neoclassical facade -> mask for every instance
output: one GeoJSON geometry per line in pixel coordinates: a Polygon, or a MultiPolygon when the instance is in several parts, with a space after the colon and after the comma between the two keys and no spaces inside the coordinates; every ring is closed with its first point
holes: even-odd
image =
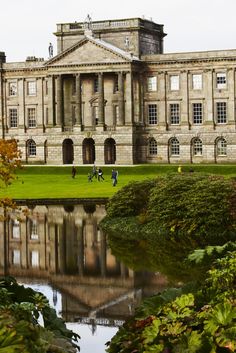
{"type": "Polygon", "coordinates": [[[165,36],[163,26],[145,19],[137,18],[92,22],[89,17],[85,22],[58,24],[55,34],[57,38],[57,53],[54,57],[51,45],[48,60],[28,56],[25,62],[8,63],[4,52],[0,52],[0,100],[1,136],[6,139],[16,138],[22,151],[23,161],[29,164],[100,164],[177,163],[236,163],[236,115],[235,106],[236,50],[163,54],[163,40],[165,36]]]}

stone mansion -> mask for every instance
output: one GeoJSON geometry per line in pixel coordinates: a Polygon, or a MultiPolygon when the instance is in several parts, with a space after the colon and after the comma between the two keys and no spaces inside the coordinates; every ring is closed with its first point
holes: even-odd
{"type": "Polygon", "coordinates": [[[1,138],[18,140],[24,162],[30,164],[109,164],[168,163],[236,163],[236,50],[163,54],[163,40],[165,36],[163,26],[147,19],[133,18],[115,20],[93,21],[88,17],[85,22],[79,22],[58,24],[55,34],[57,38],[57,53],[53,56],[53,48],[49,46],[49,58],[46,60],[34,57],[27,57],[25,62],[8,63],[4,52],[0,52],[0,128],[1,138]]]}

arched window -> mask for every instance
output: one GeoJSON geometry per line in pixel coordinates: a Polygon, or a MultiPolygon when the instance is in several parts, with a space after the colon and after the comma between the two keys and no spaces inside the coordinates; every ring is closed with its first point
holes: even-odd
{"type": "Polygon", "coordinates": [[[180,147],[179,142],[177,138],[172,138],[170,141],[170,155],[172,156],[176,156],[180,154],[180,147]]]}
{"type": "Polygon", "coordinates": [[[83,153],[83,164],[94,164],[95,162],[95,141],[91,138],[85,138],[83,141],[82,147],[83,153]]]}
{"type": "Polygon", "coordinates": [[[74,160],[74,150],[73,141],[70,139],[68,138],[64,140],[62,145],[63,163],[64,164],[72,164],[74,160]]]}
{"type": "Polygon", "coordinates": [[[157,143],[155,139],[153,138],[149,140],[149,155],[157,155],[157,143]]]}
{"type": "Polygon", "coordinates": [[[116,144],[114,139],[110,138],[109,138],[105,140],[104,145],[104,156],[105,164],[114,164],[116,160],[116,144]]]}
{"type": "Polygon", "coordinates": [[[196,156],[201,156],[202,154],[202,143],[201,139],[197,138],[195,140],[194,138],[193,145],[193,155],[196,156]]]}
{"type": "Polygon", "coordinates": [[[216,147],[216,152],[217,156],[226,156],[227,154],[227,143],[225,139],[223,138],[221,138],[217,140],[216,147]]]}
{"type": "Polygon", "coordinates": [[[27,148],[28,156],[36,156],[36,144],[33,140],[29,140],[27,144],[27,148]]]}

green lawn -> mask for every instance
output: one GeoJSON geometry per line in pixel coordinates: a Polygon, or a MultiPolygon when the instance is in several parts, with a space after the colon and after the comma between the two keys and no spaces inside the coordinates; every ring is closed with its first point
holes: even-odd
{"type": "MultiPolygon", "coordinates": [[[[99,182],[95,179],[90,184],[87,179],[88,171],[89,173],[93,167],[77,167],[77,174],[74,180],[71,176],[71,167],[59,167],[35,166],[25,167],[18,172],[16,180],[9,188],[0,190],[0,197],[7,196],[16,199],[31,199],[54,198],[106,198],[112,196],[118,189],[122,187],[130,181],[135,180],[141,180],[145,178],[152,178],[160,175],[177,172],[178,165],[160,165],[144,165],[124,167],[117,167],[118,173],[118,183],[116,187],[112,187],[111,174],[112,167],[103,167],[105,181],[99,182]]],[[[195,172],[224,175],[228,177],[232,176],[236,177],[236,165],[182,165],[182,171],[188,173],[191,166],[195,172]]]]}

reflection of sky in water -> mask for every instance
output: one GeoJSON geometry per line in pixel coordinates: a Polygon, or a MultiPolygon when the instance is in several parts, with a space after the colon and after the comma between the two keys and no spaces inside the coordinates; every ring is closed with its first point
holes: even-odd
{"type": "Polygon", "coordinates": [[[73,323],[68,323],[67,326],[70,329],[81,336],[80,343],[79,341],[80,349],[80,353],[105,353],[105,349],[106,349],[105,343],[110,340],[113,335],[117,332],[118,328],[112,327],[97,326],[96,332],[92,336],[92,328],[90,325],[86,325],[73,323]]]}
{"type": "MultiPolygon", "coordinates": [[[[106,348],[105,343],[111,339],[117,331],[119,329],[115,327],[97,326],[94,334],[91,326],[74,322],[72,323],[66,323],[67,327],[72,330],[76,333],[80,335],[81,339],[79,341],[80,353],[105,353],[106,348]]],[[[50,306],[54,307],[59,317],[62,309],[61,298],[61,294],[57,291],[53,290],[53,289],[50,285],[36,283],[32,284],[21,283],[26,287],[29,287],[36,291],[43,293],[49,301],[50,306]]]]}
{"type": "Polygon", "coordinates": [[[29,287],[36,291],[40,292],[46,296],[49,301],[50,306],[52,306],[56,311],[58,316],[59,315],[60,316],[62,308],[61,301],[61,295],[58,291],[54,291],[52,287],[48,285],[36,283],[32,284],[20,283],[18,284],[22,284],[26,287],[29,287]]]}

